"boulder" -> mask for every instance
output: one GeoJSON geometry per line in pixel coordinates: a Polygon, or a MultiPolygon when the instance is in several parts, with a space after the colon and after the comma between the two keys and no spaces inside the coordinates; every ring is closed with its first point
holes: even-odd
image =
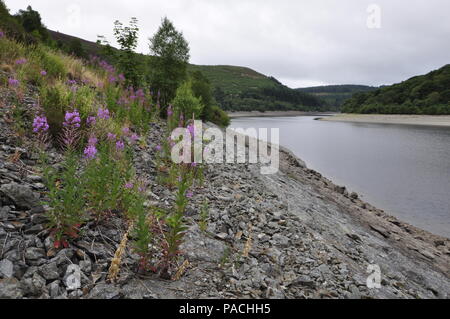
{"type": "Polygon", "coordinates": [[[8,183],[10,184],[5,184],[0,187],[0,196],[4,197],[8,199],[13,202],[18,209],[23,209],[28,210],[38,205],[39,203],[39,199],[32,190],[28,186],[22,185],[15,183],[8,183]]]}

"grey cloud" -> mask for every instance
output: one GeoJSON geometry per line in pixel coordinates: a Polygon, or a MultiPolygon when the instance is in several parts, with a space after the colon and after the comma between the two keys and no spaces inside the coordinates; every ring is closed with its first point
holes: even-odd
{"type": "Polygon", "coordinates": [[[98,34],[105,34],[111,41],[113,20],[127,21],[132,16],[139,18],[141,30],[139,52],[148,53],[148,39],[156,30],[162,17],[167,15],[184,34],[191,46],[191,62],[197,64],[225,64],[247,66],[265,74],[275,76],[284,83],[292,87],[322,84],[345,84],[349,83],[375,85],[390,84],[418,74],[423,74],[450,62],[450,21],[446,15],[450,12],[450,2],[446,0],[414,0],[410,1],[374,0],[319,0],[315,1],[281,0],[248,0],[244,1],[230,0],[153,0],[149,1],[117,0],[103,1],[81,0],[38,1],[26,0],[6,0],[13,12],[30,4],[42,14],[44,21],[49,28],[95,41],[98,34]],[[381,7],[381,29],[368,29],[366,23],[368,15],[367,8],[373,2],[381,7]],[[81,11],[79,28],[70,23],[73,13],[68,10],[76,5],[81,11]]]}

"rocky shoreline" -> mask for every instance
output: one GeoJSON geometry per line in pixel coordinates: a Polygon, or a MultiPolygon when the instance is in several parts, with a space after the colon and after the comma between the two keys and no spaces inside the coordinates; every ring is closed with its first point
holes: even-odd
{"type": "Polygon", "coordinates": [[[254,117],[284,117],[307,116],[322,116],[336,114],[334,113],[315,112],[293,111],[268,111],[264,112],[254,111],[249,112],[249,111],[245,112],[244,111],[240,112],[229,112],[228,115],[231,118],[254,117]]]}
{"type": "MultiPolygon", "coordinates": [[[[67,248],[55,250],[51,236],[45,227],[45,189],[35,155],[27,143],[11,129],[11,109],[8,105],[8,92],[2,90],[0,97],[2,102],[0,126],[0,298],[99,298],[106,299],[129,298],[425,298],[450,298],[450,240],[429,233],[402,222],[360,200],[357,194],[348,192],[307,167],[288,150],[280,148],[280,172],[272,175],[261,175],[259,164],[214,164],[205,168],[205,185],[196,191],[187,209],[186,220],[189,226],[182,249],[185,265],[178,280],[165,280],[155,275],[136,273],[139,257],[127,246],[120,267],[119,280],[113,284],[107,280],[108,270],[115,252],[126,235],[128,226],[121,216],[115,215],[100,223],[90,222],[82,227],[82,235],[67,248]],[[381,289],[369,289],[366,284],[367,266],[376,263],[381,269],[381,289]],[[209,218],[206,232],[199,230],[200,208],[206,198],[209,202],[209,218]],[[71,265],[77,265],[81,271],[81,288],[72,290],[67,280],[73,274],[71,265]]],[[[174,198],[173,192],[157,184],[154,150],[163,135],[164,123],[154,123],[147,141],[148,148],[135,148],[135,166],[139,175],[149,182],[148,205],[169,207],[174,198]]],[[[25,108],[31,109],[35,101],[33,95],[24,97],[25,108]]],[[[48,154],[56,166],[62,158],[55,150],[48,154]]]]}
{"type": "Polygon", "coordinates": [[[336,115],[328,117],[321,118],[320,120],[326,121],[343,122],[366,123],[391,124],[415,125],[424,126],[450,127],[450,115],[417,115],[375,114],[336,114],[336,115]]]}

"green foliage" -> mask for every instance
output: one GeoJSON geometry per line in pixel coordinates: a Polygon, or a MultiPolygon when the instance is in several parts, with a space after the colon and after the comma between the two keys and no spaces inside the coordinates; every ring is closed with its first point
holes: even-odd
{"type": "Polygon", "coordinates": [[[40,13],[34,10],[29,5],[26,10],[19,10],[18,14],[15,15],[15,17],[21,24],[26,32],[31,33],[36,37],[38,37],[42,40],[47,40],[49,36],[47,31],[45,27],[42,23],[40,13]]]}
{"type": "Polygon", "coordinates": [[[442,114],[450,114],[450,64],[422,76],[417,76],[401,83],[390,86],[384,87],[374,91],[365,93],[357,93],[349,100],[344,105],[342,111],[348,113],[364,113],[399,114],[427,114],[431,115],[442,114]]]}
{"type": "Polygon", "coordinates": [[[86,217],[83,210],[84,204],[83,189],[81,180],[78,173],[79,163],[79,159],[75,153],[67,153],[63,165],[62,173],[51,169],[46,169],[45,183],[48,189],[48,196],[50,200],[49,204],[52,208],[47,214],[50,221],[49,226],[57,242],[62,241],[69,237],[74,238],[78,236],[79,227],[84,221],[86,217]]]}
{"type": "Polygon", "coordinates": [[[187,64],[189,60],[189,46],[182,33],[176,30],[172,22],[164,18],[161,25],[156,33],[150,40],[150,50],[154,57],[149,59],[150,73],[149,77],[152,88],[160,92],[160,97],[162,105],[166,105],[175,97],[175,93],[180,84],[186,79],[187,73],[187,64]]]}
{"type": "Polygon", "coordinates": [[[208,200],[205,200],[201,208],[200,215],[199,226],[201,231],[206,232],[208,226],[209,212],[209,205],[208,200]]]}
{"type": "Polygon", "coordinates": [[[83,58],[87,58],[87,55],[80,40],[81,39],[73,38],[69,43],[69,44],[67,49],[68,53],[73,54],[78,57],[83,58]]]}
{"type": "Polygon", "coordinates": [[[64,120],[65,111],[67,107],[68,97],[68,91],[62,83],[58,83],[53,86],[46,86],[41,88],[40,97],[41,95],[41,105],[43,108],[47,117],[47,120],[50,127],[49,132],[55,141],[61,134],[63,126],[62,124],[64,120]]]}
{"type": "Polygon", "coordinates": [[[8,36],[18,41],[29,43],[34,43],[37,41],[32,36],[27,33],[23,27],[21,22],[17,19],[10,15],[9,11],[5,4],[3,0],[0,0],[0,31],[4,32],[8,36]]]}
{"type": "Polygon", "coordinates": [[[192,91],[190,82],[185,82],[177,89],[175,98],[172,102],[174,109],[174,113],[175,119],[178,119],[181,113],[185,116],[185,119],[190,119],[194,116],[197,120],[201,117],[203,109],[203,105],[200,99],[194,96],[192,91]]]}
{"type": "Polygon", "coordinates": [[[132,86],[136,88],[142,84],[142,78],[140,61],[135,52],[138,42],[138,33],[139,31],[137,18],[133,17],[130,21],[129,26],[125,26],[119,21],[115,21],[114,26],[114,33],[117,42],[120,46],[120,50],[118,53],[116,61],[120,71],[124,74],[126,80],[127,86],[132,86]]]}
{"type": "Polygon", "coordinates": [[[327,86],[319,86],[315,87],[301,88],[297,89],[298,91],[311,94],[315,96],[322,101],[328,105],[330,111],[339,111],[344,102],[352,97],[355,93],[362,92],[368,92],[377,89],[376,87],[367,86],[361,85],[329,85],[327,86]]]}
{"type": "Polygon", "coordinates": [[[103,214],[123,208],[122,196],[125,183],[130,180],[133,175],[131,165],[126,157],[121,156],[125,154],[117,154],[111,142],[104,142],[98,148],[97,158],[89,161],[84,172],[83,179],[86,199],[90,208],[99,219],[103,214]]]}
{"type": "Polygon", "coordinates": [[[178,179],[178,189],[176,195],[174,211],[166,219],[166,223],[170,230],[165,235],[165,241],[163,245],[163,251],[162,270],[163,276],[174,266],[180,252],[179,248],[182,243],[185,232],[188,229],[184,222],[184,215],[188,201],[187,192],[192,183],[190,173],[188,170],[182,172],[178,179]]]}
{"type": "Polygon", "coordinates": [[[206,117],[206,120],[216,124],[222,127],[226,127],[230,125],[230,119],[227,113],[217,106],[215,106],[215,105],[211,107],[210,112],[206,117]]]}
{"type": "Polygon", "coordinates": [[[308,111],[325,110],[327,107],[324,102],[313,96],[307,93],[299,92],[282,85],[279,81],[272,77],[268,77],[248,68],[231,66],[206,66],[192,65],[188,68],[193,72],[200,71],[209,81],[212,87],[214,99],[223,110],[230,111],[284,111],[293,110],[308,111]]]}
{"type": "Polygon", "coordinates": [[[151,257],[151,252],[149,247],[153,240],[153,235],[150,228],[151,228],[149,216],[146,213],[144,206],[138,205],[140,206],[134,205],[131,209],[136,216],[133,232],[133,236],[135,239],[133,242],[133,247],[136,252],[141,258],[141,262],[140,267],[144,270],[148,268],[147,264],[151,257]]]}

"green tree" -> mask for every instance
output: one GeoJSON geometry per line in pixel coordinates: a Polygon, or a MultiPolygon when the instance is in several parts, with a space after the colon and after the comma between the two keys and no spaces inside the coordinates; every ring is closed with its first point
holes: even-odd
{"type": "Polygon", "coordinates": [[[165,105],[174,98],[177,89],[182,82],[186,79],[187,73],[187,66],[190,57],[189,52],[189,46],[182,33],[176,30],[172,22],[166,16],[162,21],[162,23],[158,30],[150,40],[150,52],[155,56],[150,59],[150,81],[154,90],[160,92],[160,102],[165,105]]]}
{"type": "Polygon", "coordinates": [[[41,17],[38,11],[33,10],[31,6],[28,6],[26,10],[20,10],[15,16],[21,23],[26,32],[32,33],[36,30],[43,40],[48,40],[48,33],[45,27],[42,23],[41,17]]]}
{"type": "Polygon", "coordinates": [[[133,17],[130,21],[129,26],[124,26],[120,21],[116,20],[114,24],[114,35],[120,47],[120,51],[117,57],[117,62],[120,70],[124,75],[127,81],[127,85],[131,85],[136,88],[142,83],[142,77],[139,58],[135,52],[138,42],[138,33],[139,31],[137,18],[133,17]]]}
{"type": "Polygon", "coordinates": [[[204,107],[201,117],[202,120],[207,120],[211,117],[212,113],[212,107],[214,103],[214,98],[213,98],[211,85],[208,79],[199,71],[196,71],[191,74],[191,88],[194,95],[198,98],[200,98],[202,103],[204,107]]]}

